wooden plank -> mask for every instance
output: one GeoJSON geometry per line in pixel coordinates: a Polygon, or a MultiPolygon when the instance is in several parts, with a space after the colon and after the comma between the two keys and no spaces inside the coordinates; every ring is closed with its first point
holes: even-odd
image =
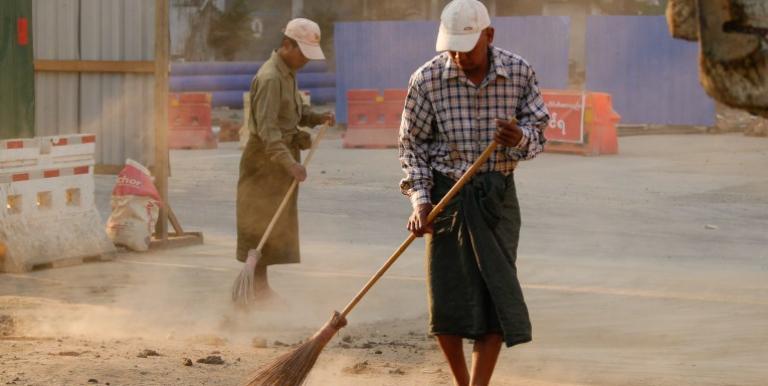
{"type": "Polygon", "coordinates": [[[174,212],[170,206],[168,206],[168,213],[170,222],[174,229],[177,236],[180,236],[184,234],[184,231],[174,212]]]}
{"type": "Polygon", "coordinates": [[[35,271],[49,269],[61,268],[79,265],[88,263],[103,262],[108,262],[114,260],[115,254],[110,253],[96,256],[77,257],[61,259],[45,263],[32,264],[31,267],[27,267],[26,271],[35,271]]]}
{"type": "Polygon", "coordinates": [[[61,72],[92,73],[137,73],[152,74],[155,70],[155,64],[151,61],[112,61],[90,60],[86,61],[80,60],[34,60],[35,71],[42,72],[61,72]]]}
{"type": "Polygon", "coordinates": [[[168,220],[167,207],[169,203],[168,198],[168,173],[169,165],[167,116],[169,57],[169,0],[156,0],[155,23],[155,65],[154,69],[155,79],[154,117],[155,137],[155,183],[163,203],[161,207],[156,227],[156,237],[162,241],[166,241],[168,237],[168,220]]]}
{"type": "Polygon", "coordinates": [[[152,239],[150,245],[150,250],[163,249],[176,248],[199,245],[203,244],[203,234],[199,232],[189,232],[179,236],[172,235],[166,237],[165,241],[158,238],[156,233],[152,239]]]}

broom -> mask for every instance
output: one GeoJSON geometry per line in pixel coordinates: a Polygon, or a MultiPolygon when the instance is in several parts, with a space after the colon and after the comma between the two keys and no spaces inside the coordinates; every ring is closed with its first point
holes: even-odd
{"type": "MultiPolygon", "coordinates": [[[[254,277],[256,267],[262,256],[262,251],[266,243],[278,220],[298,186],[298,181],[294,180],[290,186],[286,194],[263,234],[259,243],[255,250],[250,250],[243,268],[236,278],[232,288],[232,301],[239,306],[247,306],[256,300],[256,295],[254,289],[255,278],[254,277]]],[[[322,124],[313,142],[303,165],[306,169],[312,159],[319,143],[328,127],[328,124],[322,124]]]]}
{"type": "MultiPolygon", "coordinates": [[[[412,232],[407,238],[340,313],[336,311],[329,321],[308,340],[292,351],[283,355],[260,369],[247,381],[246,386],[301,386],[314,365],[322,350],[337,332],[347,324],[346,317],[351,311],[416,238],[412,232]]],[[[497,146],[497,142],[493,141],[432,210],[428,216],[427,223],[432,223],[436,217],[485,162],[494,151],[497,146]]]]}

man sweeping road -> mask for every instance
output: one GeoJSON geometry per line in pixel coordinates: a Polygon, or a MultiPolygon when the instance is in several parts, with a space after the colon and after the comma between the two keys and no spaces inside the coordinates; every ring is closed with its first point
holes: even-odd
{"type": "Polygon", "coordinates": [[[249,259],[248,265],[254,267],[254,292],[257,298],[267,298],[272,292],[267,281],[267,266],[275,264],[300,263],[298,231],[297,194],[292,195],[289,205],[279,219],[260,254],[256,249],[270,221],[294,180],[301,182],[307,178],[306,168],[299,163],[300,151],[311,147],[311,139],[309,133],[299,130],[297,125],[312,126],[322,123],[333,125],[335,121],[332,113],[317,114],[309,110],[309,106],[303,105],[296,83],[296,72],[312,60],[326,59],[320,47],[320,30],[318,25],[311,20],[299,18],[290,21],[285,28],[282,44],[260,68],[251,85],[251,122],[252,132],[241,159],[237,195],[237,259],[244,262],[249,259]]]}
{"type": "Polygon", "coordinates": [[[543,130],[549,119],[532,67],[521,57],[493,46],[494,33],[486,7],[477,0],[454,0],[443,9],[436,47],[441,53],[417,70],[411,77],[399,137],[400,161],[406,176],[401,182],[402,192],[410,197],[414,209],[406,228],[419,236],[427,234],[427,261],[431,332],[435,335],[449,363],[457,386],[488,385],[502,344],[510,346],[531,341],[531,325],[515,267],[520,225],[520,214],[514,182],[514,171],[519,161],[531,159],[543,150],[543,130]],[[483,168],[434,221],[429,225],[427,218],[434,204],[440,200],[493,139],[500,144],[483,168]],[[475,340],[471,374],[467,368],[462,348],[463,338],[475,340]]]}

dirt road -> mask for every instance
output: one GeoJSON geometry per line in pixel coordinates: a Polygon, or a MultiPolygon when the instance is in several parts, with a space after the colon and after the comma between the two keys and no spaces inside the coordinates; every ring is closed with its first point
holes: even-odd
{"type": "MultiPolygon", "coordinates": [[[[768,140],[737,135],[622,137],[619,156],[594,158],[549,154],[522,165],[516,173],[523,216],[519,269],[534,324],[534,342],[503,351],[493,385],[571,386],[580,385],[768,385],[768,195],[768,140]]],[[[342,150],[339,139],[323,143],[300,197],[303,264],[274,268],[272,280],[283,301],[249,314],[233,311],[228,300],[229,288],[240,266],[234,259],[234,201],[239,151],[230,145],[211,151],[172,152],[171,204],[186,227],[206,233],[205,246],[141,254],[121,254],[116,261],[19,275],[0,275],[0,385],[237,385],[249,372],[313,333],[336,310],[345,304],[406,235],[403,227],[410,208],[396,189],[401,174],[394,150],[342,150]],[[224,364],[197,363],[210,356],[220,356],[224,364]]],[[[349,317],[350,325],[327,347],[310,379],[309,385],[448,385],[450,379],[439,351],[427,335],[422,241],[412,247],[349,317]]],[[[113,177],[98,176],[97,203],[106,219],[113,177]]]]}

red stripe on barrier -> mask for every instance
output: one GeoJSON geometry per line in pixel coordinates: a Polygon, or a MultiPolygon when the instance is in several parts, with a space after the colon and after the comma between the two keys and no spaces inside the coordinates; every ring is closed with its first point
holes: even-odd
{"type": "Polygon", "coordinates": [[[44,173],[44,178],[48,178],[59,177],[60,175],[60,170],[56,169],[52,169],[54,170],[45,170],[44,173]]]}
{"type": "Polygon", "coordinates": [[[14,182],[25,181],[30,179],[30,177],[28,173],[22,173],[20,174],[14,174],[11,179],[13,183],[14,182]]]}
{"type": "Polygon", "coordinates": [[[54,145],[52,146],[60,146],[67,145],[68,143],[68,139],[66,138],[60,138],[52,144],[54,145]]]}
{"type": "Polygon", "coordinates": [[[21,140],[17,140],[19,141],[10,141],[6,142],[6,148],[9,149],[16,149],[23,148],[24,146],[24,142],[21,140]]]}
{"type": "Polygon", "coordinates": [[[95,135],[89,135],[82,137],[82,142],[83,144],[88,143],[95,143],[96,137],[95,135]]]}
{"type": "Polygon", "coordinates": [[[90,167],[88,166],[80,166],[82,167],[78,167],[74,168],[74,174],[77,175],[84,174],[88,174],[90,170],[90,167]]]}

